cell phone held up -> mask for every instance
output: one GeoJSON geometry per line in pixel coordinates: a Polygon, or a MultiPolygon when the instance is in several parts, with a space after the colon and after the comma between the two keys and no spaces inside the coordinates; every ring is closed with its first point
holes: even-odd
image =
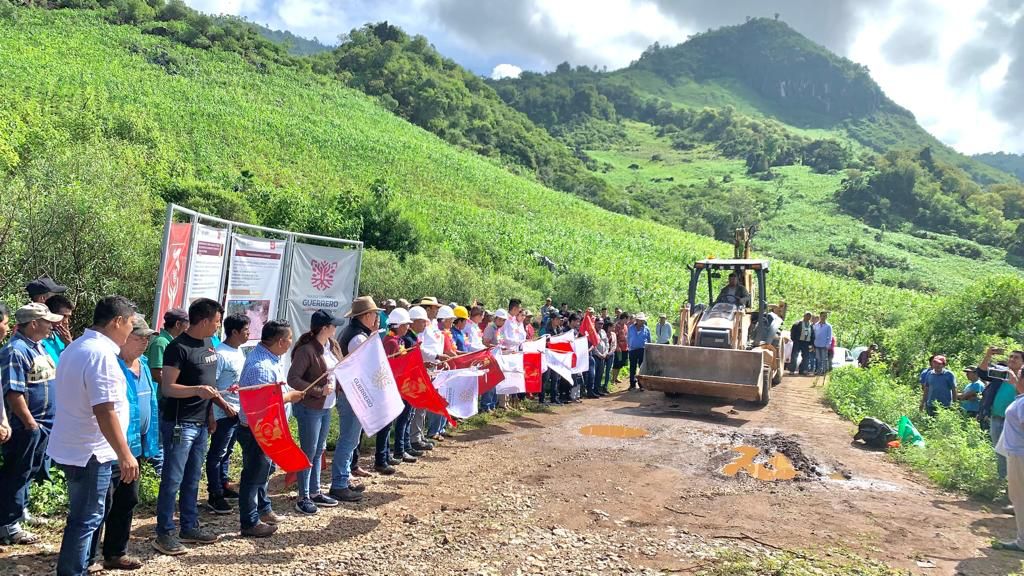
{"type": "Polygon", "coordinates": [[[999,365],[989,367],[988,374],[989,378],[995,380],[1007,380],[1009,371],[1007,367],[999,365]]]}

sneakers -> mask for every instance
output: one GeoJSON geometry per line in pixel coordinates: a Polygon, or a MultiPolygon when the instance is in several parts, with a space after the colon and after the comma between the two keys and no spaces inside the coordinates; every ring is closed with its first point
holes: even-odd
{"type": "Polygon", "coordinates": [[[388,464],[392,466],[396,466],[401,465],[402,461],[401,459],[397,459],[391,456],[388,456],[387,461],[388,464]]]}
{"type": "Polygon", "coordinates": [[[411,445],[413,449],[423,452],[433,450],[434,446],[431,444],[424,442],[413,442],[411,445]]]}
{"type": "Polygon", "coordinates": [[[260,515],[260,521],[267,524],[275,526],[281,522],[281,518],[272,510],[267,512],[260,515]]]}
{"type": "Polygon", "coordinates": [[[235,490],[229,487],[229,485],[225,485],[222,490],[222,494],[223,498],[236,500],[239,499],[239,493],[235,490]]]}
{"type": "Polygon", "coordinates": [[[205,530],[198,528],[187,530],[181,530],[179,534],[180,540],[185,543],[210,544],[217,542],[219,539],[219,535],[213,533],[205,530]]]}
{"type": "Polygon", "coordinates": [[[405,453],[403,460],[405,459],[405,456],[409,456],[416,458],[423,456],[424,452],[416,449],[411,446],[405,453]]]}
{"type": "Polygon", "coordinates": [[[304,515],[315,515],[318,511],[317,506],[308,498],[304,498],[297,501],[294,507],[297,512],[304,515]]]}
{"type": "Polygon", "coordinates": [[[339,502],[333,498],[327,495],[323,494],[318,494],[310,498],[312,502],[319,507],[323,507],[330,508],[338,506],[339,502]]]}
{"type": "Polygon", "coordinates": [[[387,464],[381,465],[375,465],[374,470],[382,475],[392,475],[396,473],[396,469],[392,466],[387,464]]]}
{"type": "Polygon", "coordinates": [[[354,490],[350,487],[342,489],[333,489],[329,492],[331,497],[340,501],[349,502],[360,502],[363,498],[363,494],[354,490]]]}
{"type": "Polygon", "coordinates": [[[102,568],[108,570],[134,570],[139,569],[143,566],[143,562],[137,558],[127,555],[103,559],[102,568]]]}
{"type": "Polygon", "coordinates": [[[207,508],[215,514],[231,514],[234,510],[230,504],[226,501],[225,497],[220,497],[218,498],[210,499],[207,503],[207,508]]]}
{"type": "Polygon", "coordinates": [[[409,453],[405,453],[401,455],[401,461],[405,463],[415,463],[418,461],[416,457],[409,453]]]}
{"type": "Polygon", "coordinates": [[[21,529],[14,533],[0,539],[0,543],[4,544],[19,545],[33,545],[40,541],[40,536],[26,530],[21,529]]]}
{"type": "Polygon", "coordinates": [[[241,530],[241,535],[244,537],[263,538],[269,537],[277,531],[278,527],[261,521],[255,525],[241,530]]]}
{"type": "Polygon", "coordinates": [[[188,550],[181,542],[175,534],[158,534],[152,545],[154,549],[163,554],[173,556],[185,554],[188,550]]]}

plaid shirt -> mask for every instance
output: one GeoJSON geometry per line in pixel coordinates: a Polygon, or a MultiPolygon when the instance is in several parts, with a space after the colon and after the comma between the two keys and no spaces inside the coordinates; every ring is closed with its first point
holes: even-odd
{"type": "MultiPolygon", "coordinates": [[[[281,357],[272,353],[260,342],[247,356],[239,381],[239,388],[256,386],[276,382],[287,382],[287,373],[281,357]]],[[[241,424],[248,426],[247,420],[244,410],[240,410],[238,415],[241,424]]]]}

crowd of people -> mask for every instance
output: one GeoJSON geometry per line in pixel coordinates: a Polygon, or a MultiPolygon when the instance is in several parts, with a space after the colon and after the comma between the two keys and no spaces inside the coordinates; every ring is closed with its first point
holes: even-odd
{"type": "Polygon", "coordinates": [[[160,478],[154,548],[167,556],[187,553],[186,544],[210,544],[221,537],[200,524],[200,481],[206,472],[206,509],[213,514],[238,514],[243,537],[269,537],[280,522],[266,491],[275,464],[265,454],[239,403],[239,389],[277,383],[298,429],[298,444],[313,466],[297,474],[296,514],[306,515],[364,498],[365,486],[358,478],[394,474],[398,466],[414,465],[450,436],[445,417],[406,405],[400,416],[376,434],[372,472],[360,464],[361,425],[333,375],[336,364],[368,338],[380,337],[389,356],[417,348],[430,368],[442,370],[453,357],[491,348],[515,352],[535,338],[591,330],[589,368],[569,381],[548,370],[540,393],[498,396],[493,389],[479,397],[479,411],[487,412],[515,405],[524,397],[557,405],[599,398],[613,391],[628,370],[629,389],[643,390],[637,377],[647,342],[672,342],[672,328],[663,314],[652,332],[643,313],[555,307],[548,298],[536,316],[515,299],[492,312],[479,302],[464,306],[424,296],[415,302],[386,300],[380,308],[370,296],[355,299],[346,320],[321,309],[311,314],[308,333],[294,335],[288,322],[266,321],[255,334],[247,314],[226,315],[221,303],[205,298],[163,314],[161,331],[153,330],[131,302],[120,296],[103,297],[94,307],[91,326],[75,338],[70,326],[75,307],[65,295],[67,288],[44,276],[28,284],[29,302],[12,312],[0,303],[0,342],[11,336],[0,350],[0,375],[4,396],[0,425],[3,460],[0,471],[0,543],[26,545],[40,541],[30,527],[41,520],[28,513],[29,485],[48,479],[51,462],[63,470],[68,496],[68,512],[57,564],[58,575],[81,575],[101,569],[137,569],[143,562],[128,554],[128,541],[139,494],[140,463],[147,463],[160,478]],[[340,425],[329,473],[329,490],[320,486],[332,414],[337,411],[340,425]],[[232,453],[240,448],[242,465],[236,481],[232,481],[232,453]]]}

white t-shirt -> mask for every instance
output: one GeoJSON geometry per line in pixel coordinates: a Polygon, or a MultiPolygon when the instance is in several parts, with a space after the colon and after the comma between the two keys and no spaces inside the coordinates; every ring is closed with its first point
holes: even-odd
{"type": "Polygon", "coordinates": [[[129,422],[129,404],[127,398],[127,382],[116,359],[120,349],[109,337],[88,328],[83,336],[73,341],[61,355],[54,384],[56,400],[54,423],[46,452],[53,460],[61,464],[85,467],[93,455],[101,463],[117,460],[117,455],[102,433],[92,410],[95,405],[113,402],[121,427],[122,435],[126,435],[129,422]]]}
{"type": "Polygon", "coordinates": [[[327,395],[325,398],[323,409],[332,409],[336,404],[337,400],[336,383],[336,379],[333,373],[334,369],[339,361],[333,354],[328,347],[325,347],[323,357],[328,375],[324,377],[327,382],[325,388],[327,395]]]}

